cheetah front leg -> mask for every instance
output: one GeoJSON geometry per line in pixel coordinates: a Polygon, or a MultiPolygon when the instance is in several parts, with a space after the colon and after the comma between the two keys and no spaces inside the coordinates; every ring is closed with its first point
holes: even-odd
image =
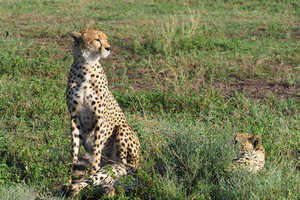
{"type": "Polygon", "coordinates": [[[95,139],[93,149],[93,160],[90,174],[91,176],[95,174],[100,168],[100,164],[101,158],[102,150],[104,147],[104,145],[108,139],[111,134],[109,132],[108,123],[104,120],[98,120],[96,124],[96,126],[94,130],[94,135],[95,139]]]}
{"type": "Polygon", "coordinates": [[[80,122],[75,116],[71,116],[71,126],[72,144],[72,163],[71,172],[70,183],[72,183],[72,172],[73,174],[74,167],[78,162],[78,158],[80,146],[80,140],[79,136],[80,134],[80,122]]]}
{"type": "Polygon", "coordinates": [[[89,185],[87,182],[83,181],[78,183],[74,183],[71,185],[66,187],[68,188],[65,190],[67,190],[66,197],[67,195],[68,199],[72,199],[78,195],[80,191],[89,185]]]}

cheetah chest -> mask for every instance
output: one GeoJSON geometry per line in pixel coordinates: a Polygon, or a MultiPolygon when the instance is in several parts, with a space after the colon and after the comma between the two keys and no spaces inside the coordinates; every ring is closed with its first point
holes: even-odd
{"type": "Polygon", "coordinates": [[[85,131],[85,132],[90,130],[93,129],[97,120],[97,116],[100,116],[101,110],[104,110],[101,107],[100,101],[103,97],[105,93],[105,88],[96,90],[95,88],[95,84],[94,83],[90,81],[86,81],[79,84],[73,84],[73,88],[71,84],[71,87],[68,98],[69,100],[69,107],[71,111],[73,116],[77,116],[79,118],[81,126],[85,131]]]}
{"type": "Polygon", "coordinates": [[[254,151],[250,151],[248,152],[243,152],[241,155],[241,157],[236,159],[235,162],[235,163],[246,167],[250,169],[250,171],[256,172],[257,171],[263,168],[265,161],[265,157],[263,153],[254,151]]]}
{"type": "Polygon", "coordinates": [[[89,101],[91,94],[92,96],[92,91],[91,91],[88,89],[83,89],[89,86],[86,85],[88,84],[83,84],[80,86],[75,87],[71,93],[73,93],[70,98],[70,107],[72,107],[72,114],[73,114],[80,118],[81,124],[84,128],[88,129],[92,128],[93,125],[95,120],[95,116],[93,113],[93,111],[89,101]]]}

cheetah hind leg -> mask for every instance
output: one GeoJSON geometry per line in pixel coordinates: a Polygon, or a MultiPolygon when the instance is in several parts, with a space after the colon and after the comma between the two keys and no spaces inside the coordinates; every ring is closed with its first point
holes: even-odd
{"type": "Polygon", "coordinates": [[[138,139],[131,128],[128,126],[119,126],[117,130],[116,136],[116,140],[114,144],[113,152],[114,160],[123,164],[128,167],[130,167],[134,168],[138,167],[139,159],[139,149],[140,147],[138,139]]]}

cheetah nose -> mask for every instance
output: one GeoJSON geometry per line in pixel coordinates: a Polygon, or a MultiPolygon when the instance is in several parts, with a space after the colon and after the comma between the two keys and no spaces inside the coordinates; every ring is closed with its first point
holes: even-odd
{"type": "Polygon", "coordinates": [[[111,47],[106,47],[105,50],[110,51],[111,51],[111,47]]]}

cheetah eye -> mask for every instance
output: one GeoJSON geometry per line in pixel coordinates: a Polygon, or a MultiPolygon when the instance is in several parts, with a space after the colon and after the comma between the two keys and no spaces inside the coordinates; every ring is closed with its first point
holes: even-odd
{"type": "Polygon", "coordinates": [[[96,41],[101,42],[100,39],[95,39],[96,41]]]}

